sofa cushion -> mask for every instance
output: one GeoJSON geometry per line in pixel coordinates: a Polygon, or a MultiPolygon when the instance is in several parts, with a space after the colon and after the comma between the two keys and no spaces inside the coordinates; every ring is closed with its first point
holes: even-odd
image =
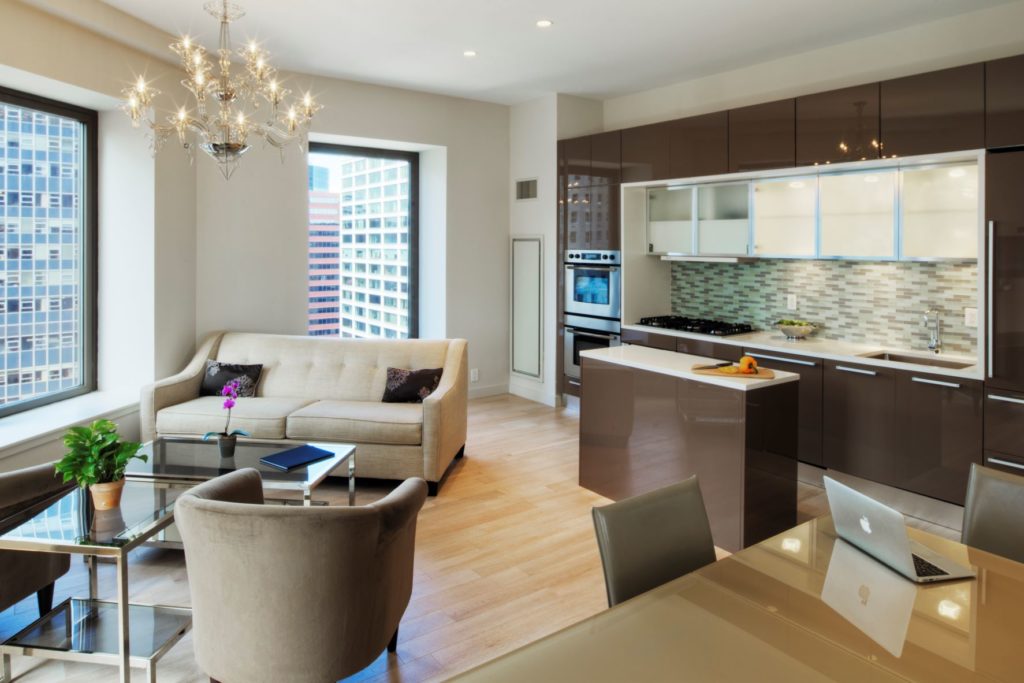
{"type": "Polygon", "coordinates": [[[321,440],[341,442],[405,445],[419,445],[422,441],[423,404],[409,403],[386,403],[361,401],[323,400],[302,408],[289,416],[287,422],[287,439],[312,441],[321,440]]]}
{"type": "MultiPolygon", "coordinates": [[[[286,431],[286,418],[292,413],[312,403],[313,399],[266,398],[257,397],[253,398],[239,398],[232,411],[230,428],[246,430],[252,438],[273,439],[284,439],[286,431]]],[[[164,408],[157,413],[156,424],[158,433],[164,435],[187,434],[192,435],[223,431],[227,415],[223,407],[223,398],[215,396],[205,396],[164,408]]]]}

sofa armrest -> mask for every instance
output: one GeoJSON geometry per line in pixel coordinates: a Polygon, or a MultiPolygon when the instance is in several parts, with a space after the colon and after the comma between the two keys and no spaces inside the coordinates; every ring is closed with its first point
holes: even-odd
{"type": "Polygon", "coordinates": [[[143,441],[152,441],[156,435],[156,414],[163,408],[190,400],[198,397],[206,360],[214,358],[224,333],[218,332],[212,334],[205,339],[184,370],[177,374],[143,387],[140,399],[140,430],[143,441]]]}
{"type": "Polygon", "coordinates": [[[456,454],[465,445],[467,432],[468,390],[468,342],[462,338],[450,340],[440,385],[423,402],[423,449],[425,478],[432,482],[438,482],[456,454]]]}
{"type": "Polygon", "coordinates": [[[71,484],[64,484],[61,476],[56,473],[53,462],[46,463],[0,474],[0,520],[5,519],[19,510],[71,486],[71,484]]]}

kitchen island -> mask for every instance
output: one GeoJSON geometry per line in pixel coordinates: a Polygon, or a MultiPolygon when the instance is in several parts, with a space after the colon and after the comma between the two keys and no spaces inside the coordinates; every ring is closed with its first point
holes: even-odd
{"type": "Polygon", "coordinates": [[[580,485],[616,501],[698,475],[716,545],[734,552],[796,525],[796,511],[798,374],[777,370],[773,379],[697,375],[692,366],[716,364],[714,359],[651,348],[629,345],[581,352],[580,485]]]}

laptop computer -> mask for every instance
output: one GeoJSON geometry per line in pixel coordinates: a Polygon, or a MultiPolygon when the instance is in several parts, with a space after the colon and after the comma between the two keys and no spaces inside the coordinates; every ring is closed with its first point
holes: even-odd
{"type": "Polygon", "coordinates": [[[886,566],[841,539],[836,539],[821,595],[822,600],[845,619],[894,656],[901,657],[918,589],[886,566]]]}
{"type": "Polygon", "coordinates": [[[907,533],[905,521],[901,513],[857,491],[826,476],[824,482],[836,532],[843,539],[887,565],[903,576],[918,583],[925,583],[975,577],[975,572],[910,539],[907,533]]]}

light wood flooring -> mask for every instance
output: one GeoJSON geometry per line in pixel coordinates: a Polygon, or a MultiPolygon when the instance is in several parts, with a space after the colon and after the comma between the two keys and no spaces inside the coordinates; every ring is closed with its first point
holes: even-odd
{"type": "MultiPolygon", "coordinates": [[[[577,485],[577,445],[578,415],[572,409],[552,408],[507,395],[471,401],[467,456],[455,465],[439,497],[428,499],[418,522],[414,594],[401,626],[397,657],[384,655],[350,681],[439,681],[578,621],[605,608],[603,579],[589,509],[609,501],[577,485]]],[[[136,602],[189,605],[189,595],[183,556],[179,551],[142,549],[131,554],[131,599],[136,602]]],[[[16,657],[13,663],[17,681],[114,681],[115,668],[16,657]]],[[[190,634],[166,655],[158,667],[158,681],[207,681],[194,663],[190,634]]],[[[35,599],[31,598],[0,615],[0,641],[35,616],[35,599]]],[[[823,491],[814,485],[800,484],[801,520],[828,513],[823,491]]],[[[58,582],[57,598],[88,593],[83,563],[75,561],[69,574],[58,582]]],[[[346,489],[328,483],[315,496],[339,504],[346,503],[346,489]]],[[[101,594],[112,595],[114,588],[113,566],[100,566],[101,594]]],[[[359,486],[358,503],[363,504],[384,496],[387,488],[359,486]]],[[[953,537],[956,533],[913,518],[909,522],[953,537]]],[[[143,672],[136,669],[134,679],[143,680],[143,672]]]]}

